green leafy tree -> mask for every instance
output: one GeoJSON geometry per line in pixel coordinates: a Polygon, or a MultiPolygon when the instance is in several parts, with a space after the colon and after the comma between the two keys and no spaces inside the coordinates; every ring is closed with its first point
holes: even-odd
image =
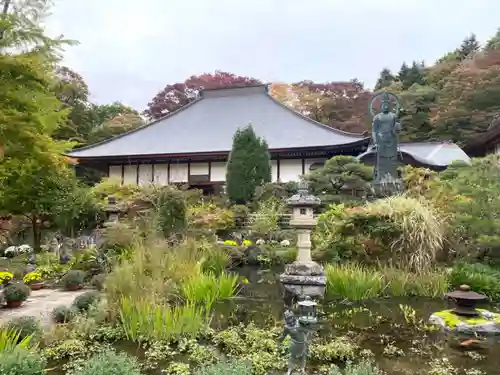
{"type": "MultiPolygon", "coordinates": [[[[0,44],[0,86],[0,138],[3,150],[3,159],[0,165],[0,209],[6,213],[25,216],[32,224],[35,250],[39,250],[41,239],[41,228],[45,221],[63,214],[73,203],[72,193],[77,185],[68,159],[62,154],[72,146],[69,142],[53,140],[52,135],[66,119],[67,111],[63,110],[60,102],[53,91],[54,84],[53,69],[58,60],[58,50],[67,42],[48,38],[37,22],[28,12],[32,8],[26,7],[12,13],[4,13],[0,20],[3,32],[0,44]],[[19,53],[6,52],[5,50],[23,46],[19,53]]],[[[40,2],[41,12],[45,2],[40,2]]]]}
{"type": "Polygon", "coordinates": [[[270,157],[267,143],[255,134],[252,125],[246,127],[238,130],[234,135],[232,149],[228,158],[226,178],[227,186],[227,192],[230,200],[238,204],[244,204],[249,202],[253,199],[257,187],[267,182],[271,182],[271,170],[270,157]]]}

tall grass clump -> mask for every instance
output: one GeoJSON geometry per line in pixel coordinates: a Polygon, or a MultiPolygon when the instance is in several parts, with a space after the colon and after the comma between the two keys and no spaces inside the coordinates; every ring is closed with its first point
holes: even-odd
{"type": "Polygon", "coordinates": [[[379,296],[383,290],[383,276],[381,272],[364,266],[352,263],[343,265],[332,264],[326,265],[325,272],[327,279],[327,292],[329,296],[339,296],[354,301],[372,298],[379,296]]]}
{"type": "Polygon", "coordinates": [[[232,297],[237,293],[238,281],[238,275],[227,273],[224,272],[218,276],[212,273],[207,274],[203,273],[188,279],[182,284],[181,289],[182,296],[186,299],[187,303],[192,303],[198,306],[203,306],[207,312],[211,309],[214,303],[220,300],[228,299],[232,297]]]}
{"type": "Polygon", "coordinates": [[[145,300],[135,300],[124,296],[121,298],[120,311],[120,321],[128,339],[134,342],[140,342],[144,339],[162,341],[166,341],[183,337],[194,337],[208,322],[208,316],[204,313],[203,309],[190,304],[176,306],[152,304],[145,300]]]}
{"type": "Polygon", "coordinates": [[[371,202],[364,207],[363,211],[365,215],[381,217],[392,222],[397,228],[399,235],[393,241],[391,245],[393,253],[401,266],[416,271],[428,268],[434,263],[436,256],[443,246],[445,240],[446,230],[445,224],[446,222],[438,210],[425,200],[402,196],[394,196],[371,202]]]}
{"type": "Polygon", "coordinates": [[[433,269],[428,269],[418,273],[409,272],[406,270],[390,266],[374,267],[363,266],[355,263],[349,264],[330,264],[326,266],[325,271],[327,278],[327,294],[332,297],[339,297],[354,301],[386,296],[401,296],[442,297],[450,288],[448,276],[443,270],[433,269]]]}

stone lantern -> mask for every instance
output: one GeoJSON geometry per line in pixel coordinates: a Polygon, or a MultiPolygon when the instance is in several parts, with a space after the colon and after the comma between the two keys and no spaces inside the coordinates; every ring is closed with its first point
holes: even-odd
{"type": "Polygon", "coordinates": [[[112,196],[108,196],[107,199],[108,203],[106,209],[105,209],[107,217],[107,220],[106,225],[112,224],[118,222],[120,216],[121,210],[118,204],[116,197],[112,196]]]}
{"type": "Polygon", "coordinates": [[[304,300],[297,302],[298,308],[297,312],[299,316],[299,321],[305,324],[313,324],[317,323],[317,313],[316,309],[317,307],[317,303],[313,301],[310,297],[306,296],[304,300]]]}
{"type": "Polygon", "coordinates": [[[316,225],[316,220],[314,217],[314,208],[321,203],[320,199],[309,193],[307,182],[300,181],[298,193],[287,200],[288,205],[292,208],[292,216],[289,225],[298,231],[297,240],[298,253],[295,261],[285,267],[285,272],[280,275],[280,281],[284,288],[285,293],[284,296],[285,302],[291,298],[303,297],[307,296],[314,297],[323,297],[326,286],[326,279],[323,267],[311,259],[311,231],[316,225]]]}

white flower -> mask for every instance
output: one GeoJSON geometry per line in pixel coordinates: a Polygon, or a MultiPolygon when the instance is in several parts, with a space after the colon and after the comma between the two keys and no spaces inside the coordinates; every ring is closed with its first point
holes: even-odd
{"type": "Polygon", "coordinates": [[[282,240],[280,243],[280,245],[286,247],[290,246],[290,241],[285,239],[286,240],[282,240]]]}
{"type": "Polygon", "coordinates": [[[259,239],[256,241],[256,245],[261,245],[265,244],[265,240],[263,239],[259,239]]]}
{"type": "Polygon", "coordinates": [[[17,250],[16,246],[11,246],[9,247],[3,252],[7,254],[8,253],[16,253],[17,251],[17,250]]]}
{"type": "Polygon", "coordinates": [[[24,244],[18,247],[18,252],[21,253],[31,252],[32,250],[31,246],[27,245],[28,244],[24,244]]]}

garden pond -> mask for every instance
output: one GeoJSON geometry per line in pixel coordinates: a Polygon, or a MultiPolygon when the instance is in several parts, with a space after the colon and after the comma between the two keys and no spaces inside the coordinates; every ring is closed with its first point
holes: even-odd
{"type": "MultiPolygon", "coordinates": [[[[449,307],[446,301],[437,299],[407,298],[389,298],[352,304],[346,301],[325,300],[318,308],[320,324],[317,334],[323,344],[322,350],[311,351],[312,357],[308,363],[308,373],[326,373],[328,358],[334,352],[350,351],[344,347],[339,349],[340,344],[355,347],[355,361],[363,357],[373,359],[377,365],[389,375],[466,375],[497,374],[500,367],[500,342],[490,339],[472,342],[465,337],[458,337],[444,334],[427,323],[429,316],[433,313],[449,307]],[[319,357],[321,364],[315,363],[319,357]],[[336,342],[331,346],[327,343],[336,342]]],[[[277,279],[280,270],[264,271],[249,267],[238,270],[248,280],[238,297],[218,305],[213,315],[211,326],[216,331],[226,330],[230,327],[250,324],[263,332],[282,327],[283,303],[281,297],[281,289],[277,279]]],[[[143,359],[148,355],[140,345],[124,342],[118,342],[112,346],[143,359]]],[[[174,360],[178,363],[187,362],[187,355],[179,354],[174,360]]],[[[65,374],[60,369],[49,371],[49,375],[60,375],[65,374]]],[[[166,373],[159,370],[152,370],[150,374],[157,375],[166,373]]],[[[487,306],[492,311],[499,311],[498,306],[487,306]]],[[[167,373],[184,374],[181,369],[167,373]]],[[[259,340],[259,335],[255,334],[255,340],[259,340]]],[[[270,373],[282,373],[277,370],[270,373]]]]}

